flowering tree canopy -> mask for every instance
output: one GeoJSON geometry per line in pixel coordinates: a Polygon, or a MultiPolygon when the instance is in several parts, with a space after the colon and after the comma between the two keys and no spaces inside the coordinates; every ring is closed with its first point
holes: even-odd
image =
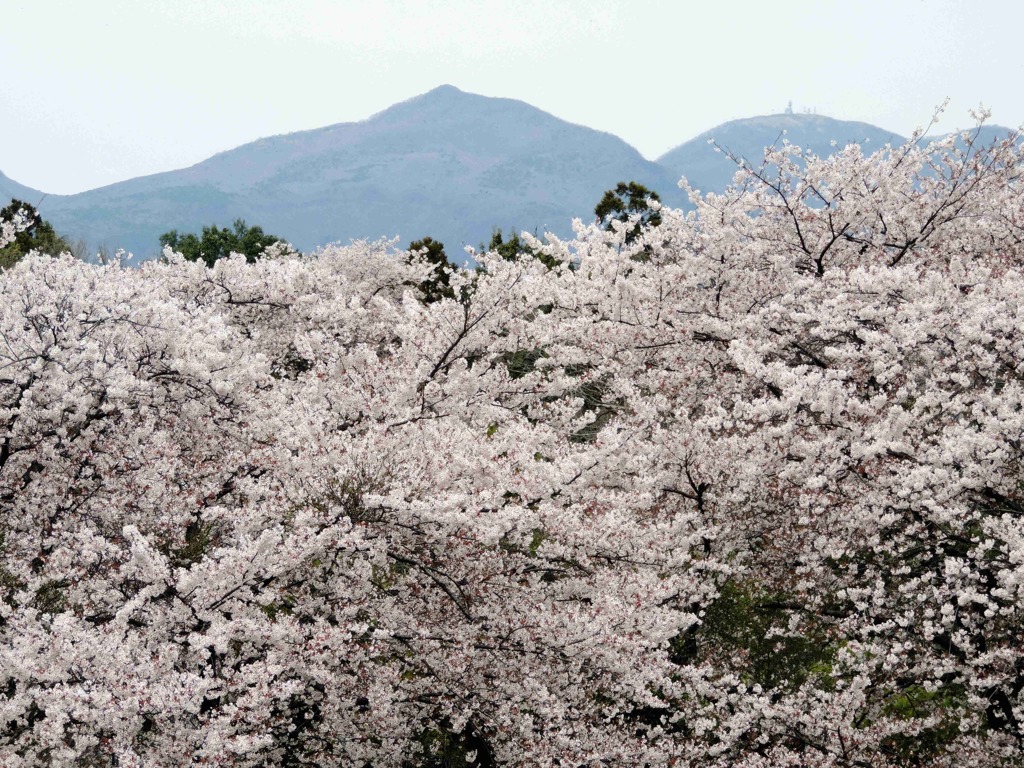
{"type": "Polygon", "coordinates": [[[770,150],[760,168],[742,168],[725,195],[693,195],[693,213],[659,209],[661,225],[632,234],[633,221],[583,226],[572,241],[526,239],[531,251],[517,258],[477,253],[482,270],[449,275],[450,294],[422,299],[434,267],[421,254],[395,253],[389,243],[358,243],[299,256],[282,248],[251,264],[241,254],[207,266],[176,256],[132,270],[33,255],[0,276],[0,756],[3,766],[323,766],[1012,765],[1024,757],[1024,218],[1019,144],[976,148],[968,142],[888,148],[866,158],[856,145],[823,159],[788,146],[770,150]]]}

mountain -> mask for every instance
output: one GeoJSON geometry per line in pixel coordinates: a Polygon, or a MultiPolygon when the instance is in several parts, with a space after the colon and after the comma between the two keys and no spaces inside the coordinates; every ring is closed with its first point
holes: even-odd
{"type": "Polygon", "coordinates": [[[17,199],[32,205],[37,205],[46,195],[40,191],[20,184],[0,172],[0,208],[4,207],[13,199],[17,199]]]}
{"type": "MultiPolygon", "coordinates": [[[[864,122],[844,121],[818,115],[786,113],[735,120],[720,125],[676,147],[658,158],[657,162],[676,176],[685,176],[692,186],[703,192],[721,192],[728,186],[738,168],[726,155],[727,151],[755,166],[760,162],[766,147],[787,142],[822,156],[827,156],[836,151],[833,142],[840,148],[855,142],[867,154],[883,149],[887,144],[896,147],[906,142],[906,137],[864,122]],[[716,151],[716,143],[723,151],[716,151]]],[[[987,146],[1014,133],[1010,128],[986,124],[977,130],[976,147],[987,146]]],[[[925,136],[921,144],[942,138],[946,135],[925,136]]]]}
{"type": "MultiPolygon", "coordinates": [[[[286,239],[302,251],[326,243],[361,238],[399,237],[401,246],[428,235],[443,242],[453,261],[464,261],[463,246],[489,241],[493,227],[570,235],[573,217],[589,219],[602,193],[620,181],[637,181],[658,192],[668,206],[689,205],[676,184],[682,175],[702,192],[722,192],[731,181],[737,167],[708,140],[756,164],[766,147],[784,139],[824,155],[832,152],[832,144],[860,143],[866,152],[905,142],[903,137],[873,125],[806,114],[770,115],[728,122],[674,148],[653,162],[613,135],[569,123],[520,101],[469,94],[448,84],[391,107],[363,121],[266,138],[220,153],[189,168],[137,178],[74,195],[49,196],[0,175],[0,203],[13,196],[40,206],[40,212],[62,235],[113,251],[120,247],[144,259],[159,254],[158,236],[171,229],[196,232],[209,225],[229,226],[238,217],[286,239]]],[[[1009,133],[1008,129],[986,125],[978,138],[983,144],[1009,133]]]]}
{"type": "Polygon", "coordinates": [[[685,176],[691,185],[703,192],[722,192],[731,181],[737,166],[722,152],[716,152],[712,141],[722,148],[756,166],[763,156],[765,148],[786,140],[793,144],[826,156],[833,152],[833,140],[841,147],[851,143],[860,144],[866,153],[881,149],[888,143],[895,146],[905,142],[905,137],[864,122],[843,121],[812,114],[778,114],[730,121],[708,131],[676,147],[658,158],[657,162],[677,176],[685,176]]]}
{"type": "Polygon", "coordinates": [[[489,240],[493,227],[571,233],[572,217],[589,217],[603,192],[620,181],[635,180],[659,191],[667,204],[683,204],[675,177],[616,136],[569,123],[522,102],[465,93],[452,86],[443,86],[391,107],[363,121],[263,139],[214,156],[189,168],[142,177],[73,195],[47,198],[41,212],[60,232],[112,249],[122,247],[144,259],[159,253],[158,236],[167,230],[195,231],[214,222],[225,227],[238,217],[289,240],[302,251],[330,241],[400,236],[400,244],[429,235],[444,242],[450,258],[462,261],[461,247],[489,240]]]}
{"type": "MultiPolygon", "coordinates": [[[[1011,136],[1018,133],[1012,129],[996,125],[984,125],[979,128],[971,130],[969,133],[973,134],[973,148],[977,149],[987,147],[995,143],[1005,140],[1011,136]]],[[[951,134],[925,136],[922,140],[922,144],[947,137],[951,134]]],[[[956,144],[959,149],[965,149],[966,145],[962,138],[958,137],[956,144]]],[[[1017,144],[1024,142],[1024,136],[1018,135],[1017,144]]]]}

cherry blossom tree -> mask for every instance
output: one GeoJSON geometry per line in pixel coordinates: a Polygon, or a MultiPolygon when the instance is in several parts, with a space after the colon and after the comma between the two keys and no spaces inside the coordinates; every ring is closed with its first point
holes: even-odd
{"type": "Polygon", "coordinates": [[[15,241],[16,236],[19,232],[23,231],[29,226],[30,222],[26,211],[22,210],[17,210],[8,218],[0,219],[0,249],[15,241]]]}
{"type": "Polygon", "coordinates": [[[760,168],[741,168],[725,195],[693,196],[693,213],[659,208],[660,226],[633,234],[634,221],[577,227],[574,240],[525,238],[530,255],[475,254],[482,270],[449,275],[450,294],[423,301],[433,265],[386,242],[223,259],[209,267],[175,256],[134,269],[33,255],[0,277],[0,764],[13,766],[822,765],[1012,765],[1024,755],[1024,535],[1021,476],[1024,424],[1024,214],[1019,177],[1024,160],[1015,138],[981,149],[968,133],[957,142],[887,148],[867,157],[855,145],[824,159],[789,146],[770,150],[760,168]]]}

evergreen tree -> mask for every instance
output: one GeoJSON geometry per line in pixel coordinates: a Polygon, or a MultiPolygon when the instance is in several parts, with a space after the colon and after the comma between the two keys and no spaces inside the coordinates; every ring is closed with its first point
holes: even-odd
{"type": "Polygon", "coordinates": [[[454,299],[454,293],[450,286],[450,278],[453,268],[449,261],[445,252],[443,243],[428,236],[418,240],[411,242],[407,249],[410,253],[408,261],[412,261],[412,253],[422,252],[426,261],[433,265],[433,273],[429,278],[417,285],[423,293],[425,303],[432,303],[445,298],[454,299]]]}
{"type": "Polygon", "coordinates": [[[640,219],[626,235],[626,244],[631,243],[637,238],[644,227],[661,225],[662,219],[660,213],[649,204],[651,200],[660,202],[659,194],[634,181],[627,182],[619,182],[614,189],[606,191],[595,208],[595,216],[608,232],[613,230],[612,221],[628,222],[631,215],[639,215],[640,219]]]}
{"type": "Polygon", "coordinates": [[[508,240],[504,240],[501,228],[495,228],[488,246],[480,245],[480,251],[496,251],[504,260],[513,260],[521,254],[529,255],[545,264],[550,270],[558,264],[557,260],[527,245],[514,230],[508,240]]]}
{"type": "Polygon", "coordinates": [[[219,228],[215,225],[203,228],[201,237],[193,233],[180,234],[177,230],[172,230],[161,235],[159,240],[162,247],[169,247],[191,261],[202,261],[211,267],[218,259],[227,257],[232,253],[239,253],[245,256],[248,262],[253,262],[262,255],[266,248],[276,243],[283,242],[281,238],[264,232],[260,226],[249,227],[243,219],[235,219],[232,229],[219,228]]]}
{"type": "Polygon", "coordinates": [[[53,255],[71,251],[71,245],[65,238],[57,234],[50,223],[44,220],[34,206],[14,198],[9,205],[0,210],[0,221],[12,222],[20,210],[29,225],[15,235],[13,242],[0,249],[0,269],[8,268],[32,251],[53,255]]]}

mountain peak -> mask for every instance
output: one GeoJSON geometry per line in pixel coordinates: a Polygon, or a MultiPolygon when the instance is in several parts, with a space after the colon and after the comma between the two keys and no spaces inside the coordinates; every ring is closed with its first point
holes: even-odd
{"type": "Polygon", "coordinates": [[[243,218],[285,238],[304,251],[330,241],[400,235],[405,243],[427,235],[444,243],[454,257],[462,244],[486,243],[495,227],[569,235],[573,216],[588,217],[605,190],[628,178],[658,191],[668,206],[685,202],[672,177],[619,138],[563,121],[522,101],[465,92],[446,83],[389,108],[365,120],[263,139],[219,154],[187,169],[128,181],[63,200],[49,219],[62,232],[148,256],[155,254],[159,233],[174,229],[196,232],[201,226],[243,218]]]}
{"type": "Polygon", "coordinates": [[[449,84],[442,84],[423,94],[422,96],[463,94],[466,93],[453,85],[449,84]]]}
{"type": "MultiPolygon", "coordinates": [[[[900,138],[873,126],[806,114],[770,115],[729,122],[667,153],[656,163],[645,160],[635,149],[613,135],[566,122],[523,101],[466,92],[451,84],[442,84],[362,120],[261,139],[218,154],[187,169],[134,179],[72,196],[47,196],[44,215],[60,232],[146,255],[154,254],[159,233],[172,229],[185,231],[242,217],[290,240],[302,250],[335,240],[401,235],[406,242],[429,234],[456,252],[459,244],[485,241],[494,227],[568,233],[573,216],[588,217],[603,192],[623,180],[634,180],[658,191],[666,205],[687,204],[675,183],[682,174],[703,191],[726,189],[736,167],[706,143],[711,137],[737,155],[754,161],[784,134],[793,143],[827,153],[833,142],[866,141],[871,149],[900,138]]],[[[0,200],[11,196],[34,203],[44,194],[17,184],[0,173],[0,200]]]]}
{"type": "Polygon", "coordinates": [[[492,100],[497,101],[489,97],[469,93],[449,84],[443,84],[428,91],[394,104],[371,116],[364,122],[371,123],[377,121],[426,111],[436,113],[442,113],[465,103],[470,100],[483,102],[492,100]]]}
{"type": "Polygon", "coordinates": [[[677,174],[684,176],[699,189],[706,191],[726,189],[736,171],[736,166],[715,149],[719,146],[726,149],[735,156],[756,165],[763,157],[765,148],[785,141],[824,156],[831,154],[837,148],[853,143],[865,146],[868,152],[883,148],[887,144],[898,145],[906,141],[903,137],[871,124],[855,121],[847,121],[812,113],[784,113],[737,119],[721,124],[678,146],[658,158],[657,162],[677,174]]]}
{"type": "Polygon", "coordinates": [[[25,186],[10,178],[0,171],[0,207],[4,206],[12,199],[18,199],[29,203],[38,207],[47,196],[41,191],[25,186]]]}

